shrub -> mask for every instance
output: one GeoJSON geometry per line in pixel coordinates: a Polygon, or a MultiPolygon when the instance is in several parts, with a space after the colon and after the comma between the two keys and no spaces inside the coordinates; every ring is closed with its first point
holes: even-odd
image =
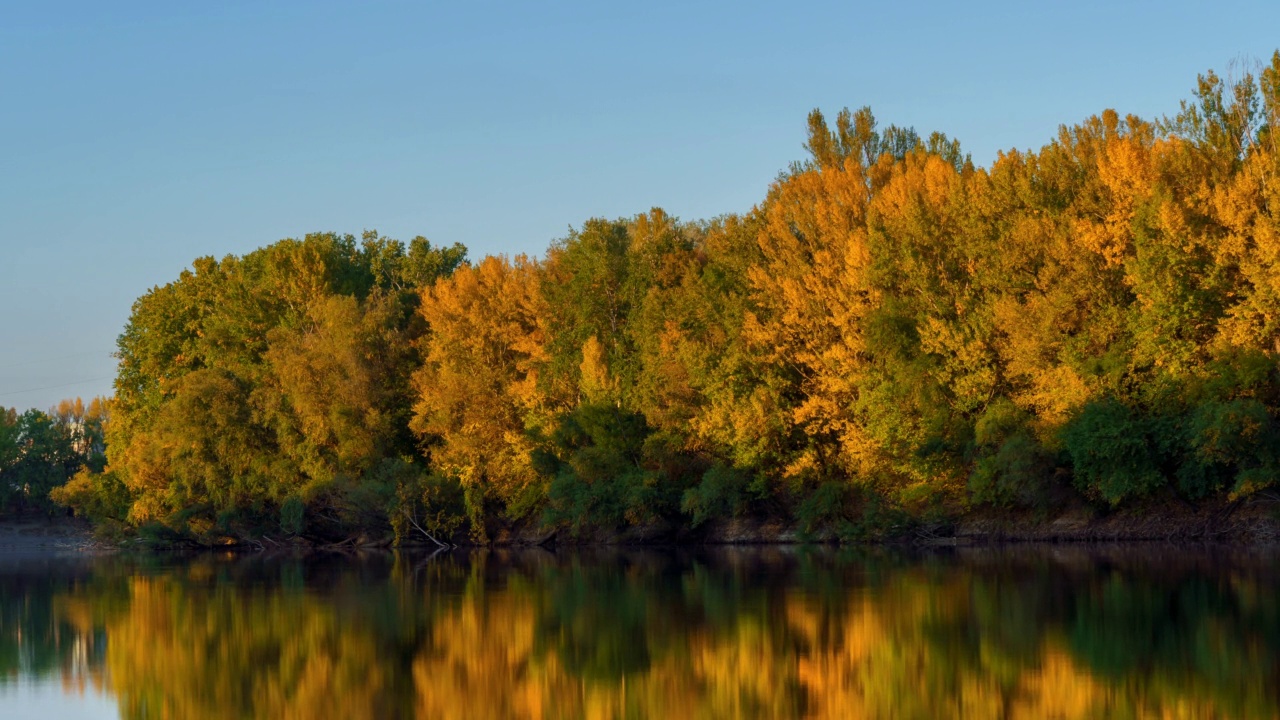
{"type": "Polygon", "coordinates": [[[448,541],[468,517],[468,504],[465,490],[456,478],[425,472],[423,468],[408,460],[400,458],[389,458],[382,461],[370,475],[365,485],[377,489],[383,500],[383,508],[399,543],[416,533],[424,533],[438,541],[448,541]]]}
{"type": "Polygon", "coordinates": [[[301,534],[305,527],[305,506],[301,499],[295,495],[287,498],[280,508],[280,525],[282,530],[289,535],[296,535],[301,534]]]}
{"type": "Polygon", "coordinates": [[[1001,505],[1014,504],[1026,506],[1037,504],[1043,497],[1046,483],[1052,472],[1052,460],[1038,442],[1026,431],[1014,434],[1001,442],[994,452],[978,459],[970,476],[968,486],[971,499],[976,502],[1001,505]]]}
{"type": "Polygon", "coordinates": [[[699,484],[685,491],[682,498],[681,509],[691,516],[691,524],[696,527],[709,519],[734,517],[741,514],[747,506],[751,477],[747,473],[723,464],[716,464],[704,473],[699,484]]]}
{"type": "Polygon", "coordinates": [[[95,474],[87,469],[82,469],[65,484],[50,491],[49,498],[53,503],[70,509],[78,516],[87,518],[96,523],[105,523],[109,521],[124,523],[132,503],[132,498],[127,488],[116,473],[109,471],[95,474]]]}
{"type": "Polygon", "coordinates": [[[820,484],[798,504],[795,513],[802,534],[809,535],[822,529],[835,526],[849,519],[852,500],[852,489],[845,483],[837,481],[828,481],[820,484]]]}
{"type": "Polygon", "coordinates": [[[642,415],[608,404],[584,404],[559,418],[547,448],[537,454],[534,465],[540,472],[551,477],[545,519],[552,524],[568,523],[576,533],[587,526],[616,527],[624,524],[637,525],[657,520],[671,503],[661,488],[662,473],[646,467],[645,443],[652,432],[642,415]]]}
{"type": "Polygon", "coordinates": [[[1114,506],[1127,499],[1144,495],[1165,483],[1166,479],[1160,469],[1162,447],[1151,436],[1152,419],[1144,419],[1114,397],[1087,404],[1063,429],[1061,437],[1072,464],[1075,483],[1082,492],[1102,498],[1114,506]]]}
{"type": "Polygon", "coordinates": [[[1219,490],[1230,482],[1234,493],[1248,493],[1270,484],[1280,459],[1280,435],[1266,407],[1256,399],[1246,398],[1227,401],[1208,401],[1195,408],[1187,424],[1186,441],[1190,453],[1177,473],[1179,490],[1194,500],[1219,490]]]}

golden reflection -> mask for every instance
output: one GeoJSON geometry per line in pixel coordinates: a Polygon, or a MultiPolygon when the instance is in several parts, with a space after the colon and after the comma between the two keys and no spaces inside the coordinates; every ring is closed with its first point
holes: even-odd
{"type": "MultiPolygon", "coordinates": [[[[475,555],[345,566],[200,561],[176,571],[105,573],[100,578],[6,598],[0,628],[0,660],[39,655],[70,691],[104,690],[115,695],[126,718],[694,718],[1193,718],[1278,716],[1275,659],[1280,623],[1266,575],[1236,572],[1221,583],[1191,573],[1165,579],[1060,566],[1006,570],[966,566],[776,558],[755,563],[612,558],[596,561],[475,555]]],[[[4,670],[12,676],[37,667],[14,660],[4,670]]]]}
{"type": "Polygon", "coordinates": [[[478,602],[471,598],[442,615],[436,624],[439,630],[413,661],[412,672],[417,695],[417,716],[435,718],[545,718],[563,715],[582,715],[583,699],[579,683],[564,673],[554,657],[538,658],[535,652],[536,621],[533,607],[509,593],[478,602]]]}

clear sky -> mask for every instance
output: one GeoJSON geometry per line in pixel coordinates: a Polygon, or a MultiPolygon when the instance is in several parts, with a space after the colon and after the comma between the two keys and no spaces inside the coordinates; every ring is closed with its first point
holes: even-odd
{"type": "Polygon", "coordinates": [[[281,238],[326,230],[465,243],[475,258],[490,253],[541,253],[549,242],[592,216],[626,217],[658,205],[686,220],[749,210],[788,162],[802,157],[806,113],[870,105],[882,122],[948,132],[983,166],[1005,148],[1040,148],[1063,125],[1109,108],[1150,118],[1173,113],[1205,69],[1225,70],[1234,61],[1268,59],[1280,43],[1280,2],[734,3],[698,2],[342,2],[265,0],[208,2],[46,2],[0,4],[0,405],[47,408],[63,397],[110,393],[114,345],[136,296],[173,279],[197,257],[244,253],[281,238]]]}

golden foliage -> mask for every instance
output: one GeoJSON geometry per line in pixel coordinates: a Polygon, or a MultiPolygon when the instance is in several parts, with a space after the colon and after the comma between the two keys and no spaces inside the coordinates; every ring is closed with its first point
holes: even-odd
{"type": "Polygon", "coordinates": [[[465,484],[507,499],[538,480],[530,467],[531,444],[524,432],[527,422],[536,421],[546,409],[538,384],[539,365],[545,360],[545,312],[539,288],[538,264],[520,255],[513,261],[489,256],[476,267],[462,266],[450,277],[422,291],[420,312],[430,329],[423,348],[424,364],[414,375],[417,396],[411,428],[433,445],[431,459],[439,470],[456,476],[465,484]]]}

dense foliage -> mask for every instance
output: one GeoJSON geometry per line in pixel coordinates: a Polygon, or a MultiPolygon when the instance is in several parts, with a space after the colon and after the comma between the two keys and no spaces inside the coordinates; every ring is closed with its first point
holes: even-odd
{"type": "Polygon", "coordinates": [[[1196,499],[1257,493],[1280,472],[1280,312],[1280,135],[1280,57],[1259,72],[1229,81],[1209,72],[1176,115],[1154,122],[1109,111],[1067,128],[1038,152],[1009,151],[985,169],[973,166],[953,139],[896,127],[878,129],[870,110],[840,112],[833,129],[816,109],[809,117],[808,159],[787,169],[751,213],[684,223],[656,209],[626,220],[591,219],[536,258],[490,257],[468,264],[460,247],[322,235],[283,241],[241,258],[200,259],[176,281],[140,297],[121,340],[116,405],[108,434],[111,486],[127,488],[127,503],[95,505],[122,521],[213,537],[275,532],[333,537],[378,527],[446,534],[464,527],[480,539],[514,523],[582,531],[668,521],[687,526],[730,516],[768,517],[852,537],[891,530],[905,518],[949,514],[977,502],[1041,507],[1070,492],[1105,507],[1163,493],[1196,499]]]}

